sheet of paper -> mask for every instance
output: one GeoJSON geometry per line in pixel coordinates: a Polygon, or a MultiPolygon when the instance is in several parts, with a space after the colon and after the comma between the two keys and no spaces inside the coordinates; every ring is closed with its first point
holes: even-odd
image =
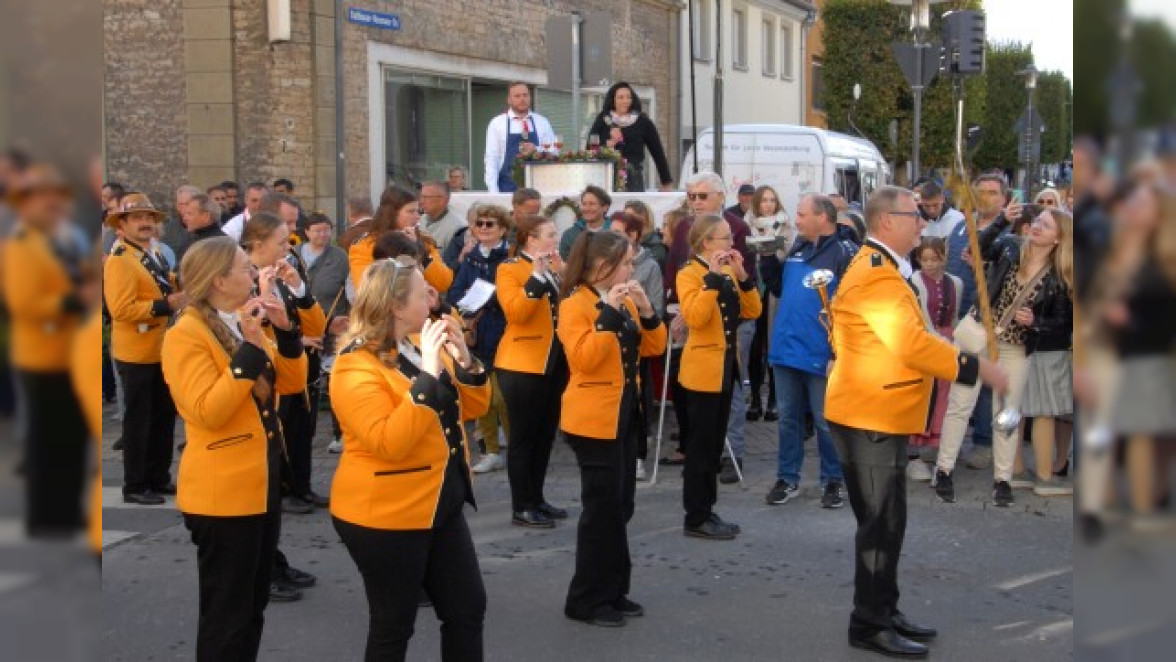
{"type": "Polygon", "coordinates": [[[457,306],[463,315],[473,314],[479,311],[490,299],[495,293],[496,289],[495,285],[479,277],[467,291],[465,295],[458,301],[457,306]]]}

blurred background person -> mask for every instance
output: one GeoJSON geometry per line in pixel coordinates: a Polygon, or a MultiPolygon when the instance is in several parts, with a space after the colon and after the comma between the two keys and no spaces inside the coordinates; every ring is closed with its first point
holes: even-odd
{"type": "Polygon", "coordinates": [[[443,181],[431,181],[424,184],[421,189],[420,196],[420,204],[422,213],[420,228],[436,242],[439,250],[444,252],[449,242],[457,231],[465,226],[462,220],[449,210],[450,189],[447,183],[443,181]]]}
{"type": "Polygon", "coordinates": [[[468,178],[466,170],[463,166],[451,166],[447,172],[447,182],[451,192],[459,192],[468,190],[468,178]]]}
{"type": "Polygon", "coordinates": [[[24,453],[23,467],[26,499],[25,530],[32,537],[68,537],[83,526],[82,498],[88,445],[86,423],[70,380],[70,350],[84,306],[80,298],[82,249],[77,245],[68,216],[70,191],[52,167],[32,163],[8,190],[8,201],[17,217],[12,235],[4,242],[2,263],[4,296],[11,324],[10,359],[17,380],[24,453]]]}
{"type": "Polygon", "coordinates": [[[403,232],[421,244],[425,258],[420,264],[426,279],[432,287],[442,294],[448,291],[454,280],[454,271],[443,262],[435,240],[419,230],[421,211],[416,194],[399,186],[391,185],[381,194],[380,203],[366,233],[347,246],[349,261],[350,277],[357,292],[364,272],[374,259],[372,251],[377,241],[384,235],[391,232],[403,232]]]}
{"type": "Polygon", "coordinates": [[[612,203],[612,197],[603,189],[594,185],[588,185],[580,195],[580,216],[571,227],[564,231],[560,239],[559,252],[562,260],[567,261],[573,244],[580,234],[587,232],[597,232],[604,229],[608,216],[609,209],[612,203]]]}

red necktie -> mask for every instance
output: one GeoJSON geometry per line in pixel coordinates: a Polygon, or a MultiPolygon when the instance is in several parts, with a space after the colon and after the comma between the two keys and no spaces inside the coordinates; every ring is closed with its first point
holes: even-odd
{"type": "Polygon", "coordinates": [[[526,139],[529,135],[530,131],[526,116],[521,120],[522,124],[522,129],[523,139],[526,139]]]}

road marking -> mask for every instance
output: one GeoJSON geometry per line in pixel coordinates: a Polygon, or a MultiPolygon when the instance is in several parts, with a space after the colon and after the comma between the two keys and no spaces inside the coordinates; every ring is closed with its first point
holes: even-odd
{"type": "Polygon", "coordinates": [[[1029,641],[1033,640],[1038,641],[1054,636],[1062,635],[1066,633],[1072,633],[1073,629],[1073,618],[1060,621],[1041,626],[1018,638],[1023,641],[1029,641]]]}
{"type": "Polygon", "coordinates": [[[1064,567],[1021,576],[995,585],[992,588],[1003,591],[1011,591],[1024,586],[1040,581],[1072,572],[1073,567],[1064,567]]]}
{"type": "Polygon", "coordinates": [[[102,491],[102,504],[104,509],[136,509],[159,510],[174,510],[176,509],[174,496],[165,496],[166,503],[158,506],[149,506],[125,503],[123,500],[122,488],[117,486],[111,487],[103,486],[102,491]]]}
{"type": "Polygon", "coordinates": [[[142,534],[138,532],[127,531],[109,530],[102,530],[102,549],[104,550],[120,543],[137,537],[142,534]]]}
{"type": "Polygon", "coordinates": [[[1019,621],[1017,622],[999,625],[994,627],[994,630],[1001,631],[1020,627],[1031,624],[1031,621],[1019,621]]]}
{"type": "Polygon", "coordinates": [[[1164,618],[1137,624],[1133,624],[1084,637],[1082,643],[1089,646],[1100,647],[1108,647],[1138,636],[1170,626],[1172,622],[1164,618]]]}
{"type": "Polygon", "coordinates": [[[6,593],[32,583],[37,576],[29,573],[0,572],[0,594],[6,593]]]}

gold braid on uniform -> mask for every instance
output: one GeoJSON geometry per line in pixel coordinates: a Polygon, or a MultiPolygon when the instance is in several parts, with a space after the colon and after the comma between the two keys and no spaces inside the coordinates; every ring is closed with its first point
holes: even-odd
{"type": "MultiPolygon", "coordinates": [[[[205,324],[222,347],[231,358],[240,346],[237,339],[230,331],[216,310],[206,302],[195,302],[189,305],[194,313],[200,315],[205,324]]],[[[259,401],[265,403],[269,402],[274,388],[268,377],[263,374],[256,379],[252,389],[253,396],[259,401]]]]}

